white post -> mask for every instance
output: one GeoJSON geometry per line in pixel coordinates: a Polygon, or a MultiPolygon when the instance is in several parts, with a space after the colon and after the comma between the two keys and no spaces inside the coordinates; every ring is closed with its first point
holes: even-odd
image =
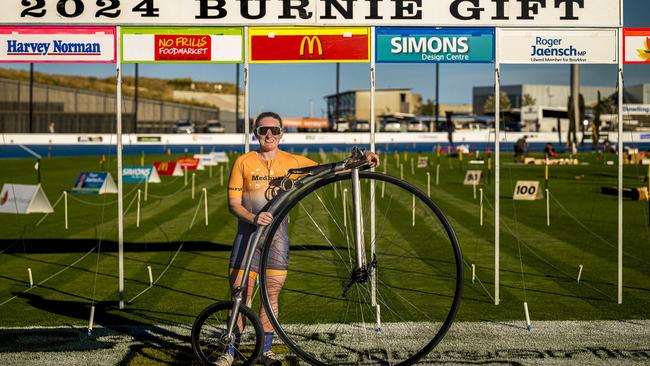
{"type": "Polygon", "coordinates": [[[337,199],[338,193],[337,195],[338,189],[338,185],[336,181],[333,185],[334,195],[334,199],[337,199]]]}
{"type": "Polygon", "coordinates": [[[440,164],[437,164],[436,169],[436,185],[439,185],[439,178],[440,168],[440,164]]]}
{"type": "Polygon", "coordinates": [[[137,204],[136,223],[136,227],[140,228],[140,222],[141,204],[141,191],[142,190],[138,189],[137,194],[137,204]]]}
{"type": "Polygon", "coordinates": [[[411,174],[414,175],[415,175],[414,160],[413,158],[410,159],[411,167],[411,174]]]}
{"type": "Polygon", "coordinates": [[[415,195],[412,195],[412,226],[415,227],[415,195]]]}
{"type": "Polygon", "coordinates": [[[476,283],[475,282],[475,264],[471,264],[472,274],[472,284],[476,283]]]}
{"type": "Polygon", "coordinates": [[[396,157],[397,155],[396,163],[398,167],[401,165],[400,159],[401,161],[400,155],[398,150],[396,157]]]}
{"type": "MultiPolygon", "coordinates": [[[[619,28],[618,41],[618,130],[618,142],[617,146],[618,162],[618,226],[617,230],[618,252],[618,278],[617,303],[622,305],[623,299],[623,212],[623,153],[624,149],[623,142],[623,95],[624,91],[623,78],[623,39],[622,28],[619,28]]],[[[621,15],[622,13],[622,3],[621,1],[621,15]]]]}
{"type": "Polygon", "coordinates": [[[90,336],[92,332],[93,328],[94,320],[95,307],[93,304],[91,307],[89,322],[88,329],[88,335],[90,336]]]}
{"type": "Polygon", "coordinates": [[[483,225],[483,188],[481,188],[480,191],[480,200],[479,198],[480,206],[479,219],[482,227],[483,225]]]}
{"type": "Polygon", "coordinates": [[[475,182],[472,184],[473,188],[473,199],[476,200],[477,198],[477,186],[475,182]]]}
{"type": "Polygon", "coordinates": [[[400,179],[403,180],[404,180],[403,165],[404,164],[400,164],[400,179]]]}
{"type": "Polygon", "coordinates": [[[427,172],[427,193],[428,197],[431,197],[431,179],[430,172],[427,172]]]}
{"type": "Polygon", "coordinates": [[[118,26],[116,37],[117,41],[116,54],[116,77],[117,81],[116,92],[116,102],[117,124],[116,128],[117,150],[117,177],[118,199],[118,281],[119,303],[119,308],[124,310],[124,228],[123,205],[123,177],[122,173],[123,168],[122,133],[122,81],[121,58],[121,27],[118,26]]]}
{"type": "Polygon", "coordinates": [[[546,193],[546,210],[547,222],[547,226],[550,226],[550,201],[549,188],[545,189],[546,193]]]}
{"type": "MultiPolygon", "coordinates": [[[[250,100],[249,87],[250,67],[249,60],[249,51],[248,47],[244,47],[244,90],[245,94],[244,99],[244,143],[245,147],[244,152],[247,153],[250,151],[250,117],[249,104],[250,100]]],[[[244,29],[244,39],[245,45],[249,45],[249,27],[245,26],[244,29]]]]}
{"type": "Polygon", "coordinates": [[[188,169],[184,168],[183,170],[184,174],[184,186],[186,187],[188,184],[188,169]]]}
{"type": "Polygon", "coordinates": [[[207,188],[203,187],[205,188],[202,188],[204,199],[204,208],[205,222],[205,226],[207,227],[209,223],[208,220],[208,199],[207,188]]]}
{"type": "Polygon", "coordinates": [[[220,186],[223,186],[224,178],[224,168],[221,164],[220,166],[220,186]]]}
{"type": "Polygon", "coordinates": [[[209,167],[209,178],[212,178],[213,174],[212,172],[213,168],[213,167],[211,164],[209,167]]]}
{"type": "Polygon", "coordinates": [[[195,173],[192,173],[191,195],[191,199],[194,200],[195,198],[195,173]]]}
{"type": "Polygon", "coordinates": [[[29,288],[33,288],[33,279],[32,272],[31,268],[28,268],[27,271],[28,271],[29,287],[29,288]]]}
{"type": "Polygon", "coordinates": [[[579,268],[577,279],[577,283],[580,283],[581,276],[583,269],[583,265],[581,264],[580,263],[579,268]]]}
{"type": "Polygon", "coordinates": [[[64,224],[65,230],[68,230],[69,226],[68,217],[68,192],[66,191],[64,191],[64,224]]]}
{"type": "Polygon", "coordinates": [[[346,201],[347,189],[346,187],[343,191],[342,195],[343,211],[344,226],[347,227],[347,216],[346,201]]]}
{"type": "Polygon", "coordinates": [[[148,199],[148,177],[147,180],[145,181],[144,198],[145,203],[148,199]]]}
{"type": "MultiPolygon", "coordinates": [[[[500,285],[500,262],[499,258],[500,252],[500,68],[498,57],[495,57],[495,95],[494,97],[495,103],[495,182],[494,186],[495,192],[495,219],[494,234],[495,240],[494,263],[495,278],[494,291],[494,297],[495,305],[499,305],[500,301],[499,287],[500,285]]],[[[495,49],[499,46],[496,43],[499,37],[495,37],[495,49]]]]}
{"type": "Polygon", "coordinates": [[[528,306],[527,302],[524,302],[525,317],[526,319],[527,327],[528,331],[532,331],[532,325],[530,319],[529,313],[528,306]]]}
{"type": "Polygon", "coordinates": [[[384,198],[385,190],[385,181],[382,181],[381,196],[382,200],[384,198]]]}
{"type": "Polygon", "coordinates": [[[153,286],[153,279],[152,270],[151,266],[147,266],[149,278],[149,285],[150,287],[153,286]]]}

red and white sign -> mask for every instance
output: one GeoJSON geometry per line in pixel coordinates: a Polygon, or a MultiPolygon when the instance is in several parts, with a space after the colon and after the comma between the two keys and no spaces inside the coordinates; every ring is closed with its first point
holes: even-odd
{"type": "Polygon", "coordinates": [[[159,176],[182,176],[183,174],[179,164],[175,162],[154,162],[154,166],[159,176]]]}
{"type": "Polygon", "coordinates": [[[624,64],[650,64],[650,28],[626,28],[623,30],[624,34],[624,64]]]}
{"type": "Polygon", "coordinates": [[[234,63],[243,62],[243,28],[220,28],[216,27],[196,28],[162,28],[124,27],[122,31],[123,52],[121,57],[124,62],[152,63],[159,62],[217,62],[234,63]]]}
{"type": "Polygon", "coordinates": [[[199,165],[200,161],[199,159],[191,158],[178,158],[177,162],[181,169],[186,170],[195,170],[199,169],[199,165]]]}
{"type": "Polygon", "coordinates": [[[52,62],[113,63],[116,59],[116,27],[15,27],[1,26],[0,31],[0,62],[43,63],[52,62]]]}
{"type": "Polygon", "coordinates": [[[281,63],[294,62],[298,63],[323,62],[369,62],[370,45],[369,28],[356,28],[330,27],[316,28],[312,27],[290,28],[250,28],[249,33],[250,63],[281,63]]]}

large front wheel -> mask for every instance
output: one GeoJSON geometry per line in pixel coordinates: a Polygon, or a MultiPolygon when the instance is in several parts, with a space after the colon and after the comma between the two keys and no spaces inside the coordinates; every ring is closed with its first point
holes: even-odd
{"type": "Polygon", "coordinates": [[[277,333],[292,351],[313,365],[357,364],[408,365],[422,359],[439,343],[451,325],[459,307],[463,280],[462,258],[455,233],[438,207],[420,189],[393,177],[372,172],[361,172],[361,209],[359,213],[365,250],[361,256],[364,267],[359,270],[354,240],[355,224],[350,173],[332,176],[297,194],[277,213],[267,236],[262,257],[260,284],[263,304],[277,333]],[[284,238],[290,238],[288,276],[278,300],[278,312],[274,313],[271,308],[265,268],[272,269],[271,264],[277,262],[278,244],[284,238]]]}

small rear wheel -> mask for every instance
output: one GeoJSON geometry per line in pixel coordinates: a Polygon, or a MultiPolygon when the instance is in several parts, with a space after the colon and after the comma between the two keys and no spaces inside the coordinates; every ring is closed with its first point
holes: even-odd
{"type": "Polygon", "coordinates": [[[225,333],[233,306],[233,301],[224,301],[210,305],[199,314],[192,327],[191,337],[192,349],[203,365],[214,365],[216,361],[230,349],[234,349],[234,365],[253,365],[261,354],[264,334],[262,326],[256,314],[246,306],[239,306],[240,319],[233,332],[230,336],[225,333]]]}

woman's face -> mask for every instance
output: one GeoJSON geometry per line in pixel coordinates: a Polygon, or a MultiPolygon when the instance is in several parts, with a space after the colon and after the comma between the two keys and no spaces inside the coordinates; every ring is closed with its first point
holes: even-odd
{"type": "Polygon", "coordinates": [[[276,127],[280,128],[280,122],[276,119],[272,117],[266,117],[259,121],[256,127],[256,132],[258,140],[260,145],[261,151],[271,151],[277,149],[283,135],[283,131],[280,130],[280,134],[276,135],[273,134],[273,129],[264,129],[263,127],[276,127]],[[262,127],[262,130],[266,130],[264,134],[257,134],[257,131],[262,127]]]}

